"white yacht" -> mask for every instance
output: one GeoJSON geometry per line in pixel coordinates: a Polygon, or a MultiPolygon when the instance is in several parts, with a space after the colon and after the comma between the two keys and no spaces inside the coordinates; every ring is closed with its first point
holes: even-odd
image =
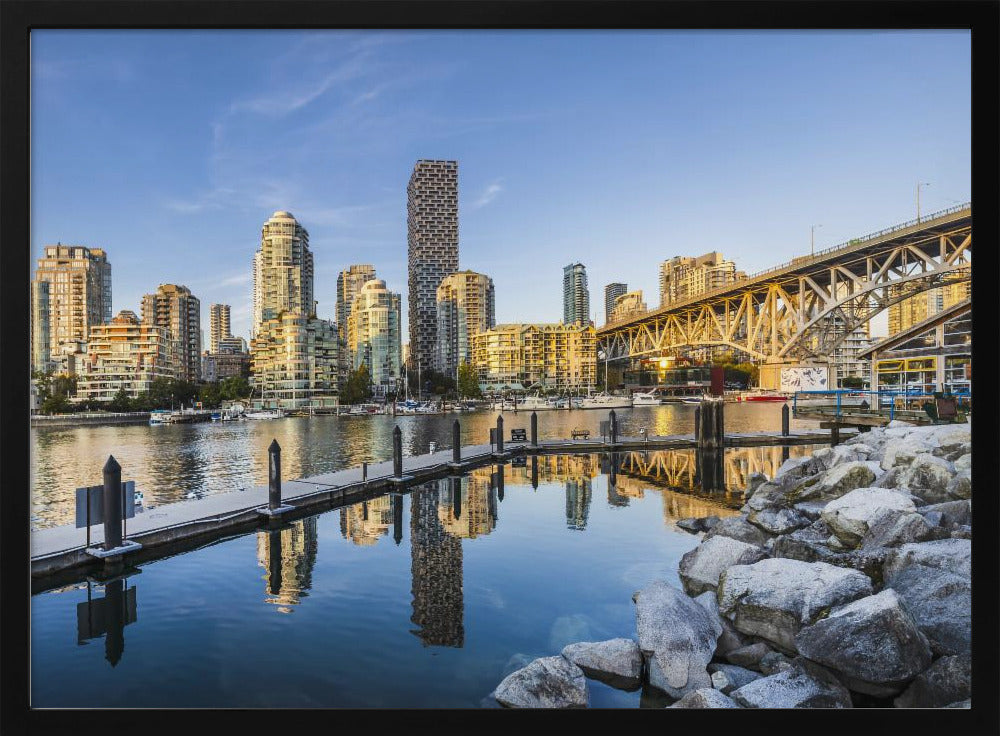
{"type": "Polygon", "coordinates": [[[655,389],[647,393],[639,392],[633,393],[632,397],[634,406],[659,405],[663,403],[661,397],[655,389]]]}
{"type": "Polygon", "coordinates": [[[552,410],[557,409],[556,403],[545,398],[536,394],[537,395],[530,395],[525,397],[517,403],[517,410],[531,411],[548,410],[552,410]]]}
{"type": "Polygon", "coordinates": [[[613,395],[606,392],[602,392],[583,399],[580,404],[580,408],[585,409],[608,409],[629,408],[633,408],[633,401],[631,397],[619,396],[613,395]]]}
{"type": "Polygon", "coordinates": [[[252,420],[259,420],[283,418],[285,415],[281,409],[273,409],[271,410],[263,410],[243,413],[244,418],[252,420]]]}

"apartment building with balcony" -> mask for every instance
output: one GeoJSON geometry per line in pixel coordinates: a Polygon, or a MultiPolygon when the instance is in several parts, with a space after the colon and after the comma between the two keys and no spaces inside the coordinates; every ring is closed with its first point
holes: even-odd
{"type": "Polygon", "coordinates": [[[556,323],[514,323],[498,325],[473,337],[473,365],[477,371],[480,384],[486,388],[507,385],[516,388],[538,388],[546,390],[587,389],[596,385],[597,367],[597,342],[595,328],[591,325],[556,323]]]}
{"type": "Polygon", "coordinates": [[[133,311],[122,310],[107,324],[93,325],[88,336],[86,357],[80,370],[77,385],[77,400],[110,401],[122,388],[131,399],[148,391],[154,380],[176,378],[178,373],[177,357],[179,353],[176,341],[167,328],[142,322],[133,311]]]}
{"type": "Polygon", "coordinates": [[[472,363],[472,339],[476,334],[495,326],[495,291],[492,279],[486,275],[467,270],[446,276],[437,290],[437,344],[435,369],[449,376],[457,376],[458,367],[464,362],[472,363]]]}

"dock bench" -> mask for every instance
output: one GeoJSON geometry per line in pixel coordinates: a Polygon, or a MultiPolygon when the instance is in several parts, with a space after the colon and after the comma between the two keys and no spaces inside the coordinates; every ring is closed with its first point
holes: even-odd
{"type": "Polygon", "coordinates": [[[590,431],[586,429],[573,429],[571,433],[572,439],[582,438],[584,439],[588,439],[590,435],[590,431]]]}

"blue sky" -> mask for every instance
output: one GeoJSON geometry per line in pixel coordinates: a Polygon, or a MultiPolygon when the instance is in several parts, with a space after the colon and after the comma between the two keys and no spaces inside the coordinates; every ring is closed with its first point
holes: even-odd
{"type": "Polygon", "coordinates": [[[307,229],[315,259],[319,317],[334,318],[337,273],[352,263],[370,263],[406,303],[406,184],[420,157],[459,160],[460,264],[494,278],[498,321],[558,321],[562,316],[562,266],[578,260],[587,266],[593,315],[603,324],[603,285],[616,280],[643,290],[650,308],[658,304],[658,263],[668,257],[719,250],[750,273],[807,253],[812,223],[818,250],[914,217],[919,180],[923,215],[971,200],[971,45],[968,31],[884,32],[480,31],[120,31],[44,30],[32,32],[32,250],[58,242],[106,248],[112,265],[114,311],[139,308],[141,296],[163,283],[185,283],[201,300],[205,333],[210,302],[232,304],[234,333],[249,337],[251,263],[263,222],[277,209],[289,209],[307,229]]]}

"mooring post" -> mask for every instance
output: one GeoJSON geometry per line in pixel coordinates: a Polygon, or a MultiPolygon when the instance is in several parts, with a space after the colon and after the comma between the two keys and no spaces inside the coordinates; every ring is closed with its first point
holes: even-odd
{"type": "Polygon", "coordinates": [[[268,588],[271,595],[279,595],[282,585],[282,540],[280,531],[275,530],[267,532],[268,538],[268,588]]]}
{"type": "Polygon", "coordinates": [[[367,480],[368,463],[366,461],[362,463],[362,482],[366,482],[367,480]]]}
{"type": "Polygon", "coordinates": [[[530,422],[531,444],[534,448],[538,446],[537,429],[537,413],[533,411],[531,417],[530,422]]]}
{"type": "Polygon", "coordinates": [[[789,407],[787,403],[782,405],[782,436],[789,437],[789,422],[790,412],[789,407]]]}
{"type": "Polygon", "coordinates": [[[533,489],[537,490],[538,486],[538,459],[537,455],[533,455],[531,459],[531,482],[533,489]]]}
{"type": "Polygon", "coordinates": [[[403,498],[401,495],[392,495],[393,525],[393,537],[396,545],[400,545],[402,538],[403,510],[403,498]]]}
{"type": "Polygon", "coordinates": [[[461,516],[461,478],[457,477],[453,477],[450,479],[451,483],[452,499],[453,516],[457,521],[461,516]]]}
{"type": "Polygon", "coordinates": [[[121,465],[110,455],[103,469],[103,512],[104,534],[104,547],[105,551],[121,546],[122,542],[122,517],[123,513],[121,491],[121,465]]]}
{"type": "Polygon", "coordinates": [[[456,419],[453,423],[452,439],[453,443],[453,463],[461,463],[461,433],[460,422],[456,419]]]}
{"type": "Polygon", "coordinates": [[[274,438],[268,449],[269,465],[268,504],[269,510],[274,511],[278,509],[281,505],[281,459],[280,461],[281,450],[280,446],[274,438]]]}
{"type": "Polygon", "coordinates": [[[617,442],[617,417],[615,411],[612,409],[609,414],[609,422],[610,444],[614,446],[617,442]]]}
{"type": "Polygon", "coordinates": [[[124,609],[124,581],[120,578],[106,584],[104,606],[106,632],[105,643],[105,657],[113,668],[120,660],[124,650],[124,628],[125,624],[124,609]]]}
{"type": "Polygon", "coordinates": [[[503,428],[503,418],[502,414],[497,416],[497,446],[496,453],[503,453],[504,449],[503,428]]]}
{"type": "Polygon", "coordinates": [[[831,429],[831,446],[834,446],[838,445],[840,440],[839,435],[839,425],[834,424],[831,429]]]}
{"type": "Polygon", "coordinates": [[[718,398],[713,401],[715,414],[715,446],[720,450],[725,447],[724,414],[725,401],[721,398],[718,398]]]}
{"type": "Polygon", "coordinates": [[[393,472],[395,478],[401,478],[403,474],[402,463],[402,448],[401,431],[398,425],[393,429],[393,472]]]}
{"type": "Polygon", "coordinates": [[[497,490],[498,500],[502,502],[504,499],[504,465],[500,464],[497,469],[497,490]]]}

